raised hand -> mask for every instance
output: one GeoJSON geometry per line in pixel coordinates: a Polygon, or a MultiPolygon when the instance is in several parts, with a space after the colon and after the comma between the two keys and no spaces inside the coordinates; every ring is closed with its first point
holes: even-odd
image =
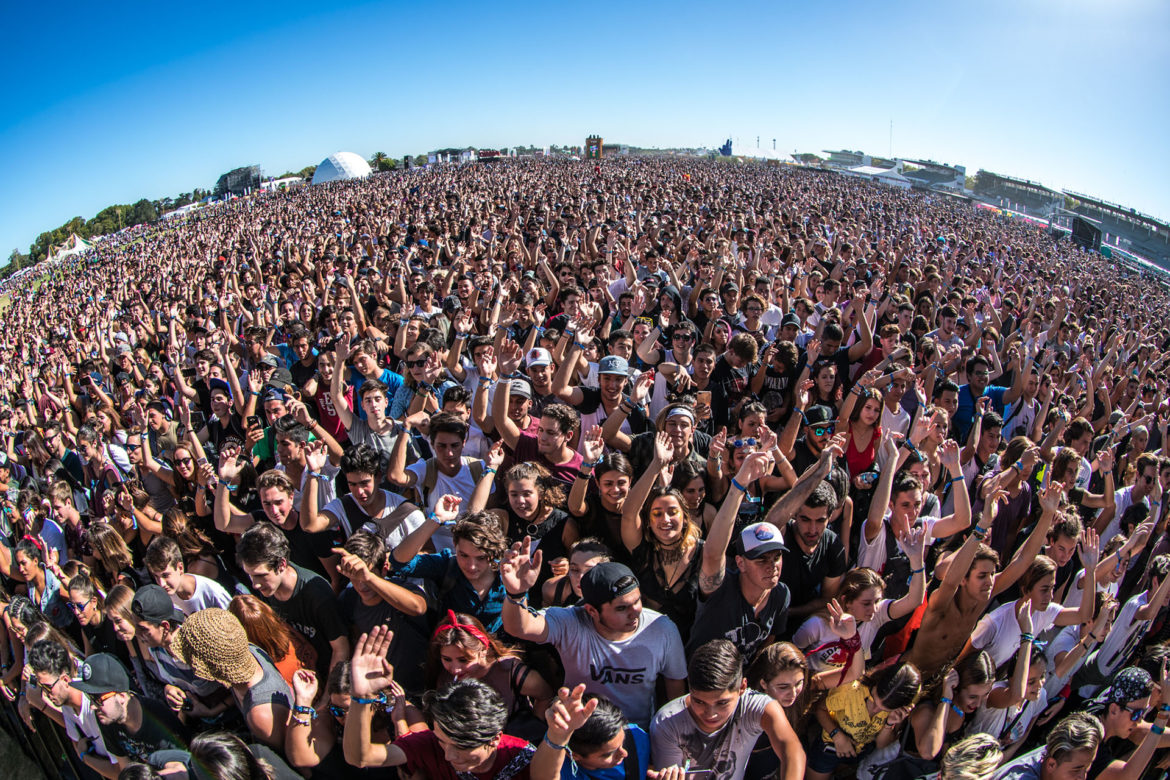
{"type": "Polygon", "coordinates": [[[484,459],[486,467],[490,469],[498,470],[504,461],[505,455],[503,441],[501,440],[494,443],[487,453],[484,459]]]}
{"type": "Polygon", "coordinates": [[[1032,602],[1030,598],[1021,598],[1017,603],[1015,612],[1018,625],[1021,633],[1033,634],[1032,602]]]}
{"type": "Polygon", "coordinates": [[[588,702],[584,701],[585,685],[581,683],[571,690],[564,687],[560,688],[556,699],[550,704],[545,716],[549,732],[549,739],[556,744],[564,744],[572,733],[583,726],[597,707],[598,699],[594,698],[588,702]]]}
{"type": "Polygon", "coordinates": [[[943,697],[952,699],[959,682],[959,675],[956,669],[951,669],[944,678],[943,687],[943,697]]]}
{"type": "Polygon", "coordinates": [[[855,617],[843,609],[835,598],[826,605],[828,612],[828,621],[830,630],[836,635],[843,639],[849,639],[857,634],[857,626],[855,617]]]}
{"type": "Polygon", "coordinates": [[[954,476],[957,472],[961,472],[961,466],[959,457],[960,451],[958,443],[953,440],[947,440],[941,444],[938,451],[941,464],[954,476]]]}
{"type": "Polygon", "coordinates": [[[542,553],[539,549],[533,554],[528,554],[531,547],[531,538],[527,536],[522,540],[514,544],[504,555],[499,568],[501,580],[507,592],[512,593],[524,593],[534,587],[538,579],[542,558],[542,553]]]}
{"type": "Polygon", "coordinates": [[[318,680],[315,672],[305,669],[299,669],[294,674],[292,685],[296,705],[301,706],[311,706],[316,698],[318,690],[318,680]]]}
{"type": "Polygon", "coordinates": [[[913,563],[920,564],[914,568],[920,568],[930,536],[925,526],[914,526],[899,536],[898,541],[913,563]]]}
{"type": "Polygon", "coordinates": [[[720,430],[711,440],[708,453],[709,459],[722,462],[723,456],[726,449],[727,431],[726,427],[722,427],[720,430]]]}
{"type": "Polygon", "coordinates": [[[306,451],[306,461],[310,471],[315,472],[321,472],[325,467],[329,460],[329,455],[327,447],[323,441],[318,441],[309,444],[306,451]]]}
{"type": "Polygon", "coordinates": [[[1099,536],[1093,528],[1089,528],[1082,532],[1078,549],[1078,556],[1086,570],[1095,568],[1099,561],[1099,536]]]}
{"type": "Polygon", "coordinates": [[[582,438],[582,451],[583,459],[588,462],[593,463],[597,462],[602,456],[604,451],[604,442],[602,436],[602,427],[599,425],[593,425],[585,433],[582,438]]]}
{"type": "Polygon", "coordinates": [[[463,498],[455,495],[448,494],[441,496],[434,509],[434,514],[435,518],[439,523],[444,525],[454,523],[459,514],[459,508],[463,501],[463,498]]]}
{"type": "Polygon", "coordinates": [[[1065,490],[1065,485],[1054,482],[1049,482],[1049,484],[1043,487],[1038,494],[1038,500],[1043,510],[1048,513],[1054,513],[1058,511],[1061,505],[1065,490]]]}
{"type": "Polygon", "coordinates": [[[376,627],[370,634],[363,634],[359,637],[351,663],[351,693],[354,698],[371,698],[389,687],[393,681],[393,667],[386,658],[393,638],[393,633],[386,625],[376,627]]]}
{"type": "Polygon", "coordinates": [[[654,442],[654,459],[659,465],[663,465],[671,463],[674,457],[674,446],[670,437],[666,432],[659,432],[656,436],[654,442]]]}
{"type": "Polygon", "coordinates": [[[736,476],[736,481],[746,487],[771,471],[773,466],[773,459],[770,451],[759,451],[751,453],[745,457],[736,476]]]}

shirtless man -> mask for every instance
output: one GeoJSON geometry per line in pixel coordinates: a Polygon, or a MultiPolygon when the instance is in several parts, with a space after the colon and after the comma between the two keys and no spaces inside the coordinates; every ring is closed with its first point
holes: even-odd
{"type": "Polygon", "coordinates": [[[913,645],[899,660],[913,663],[922,673],[924,691],[942,679],[958,657],[992,599],[1012,586],[1023,574],[1042,547],[1059,508],[1064,486],[1050,485],[1038,494],[1043,511],[1033,531],[1008,565],[997,574],[998,554],[982,542],[994,522],[999,503],[1006,499],[1006,493],[998,490],[987,504],[989,516],[976,524],[963,546],[947,561],[940,560],[935,572],[943,571],[942,584],[931,594],[913,645]]]}

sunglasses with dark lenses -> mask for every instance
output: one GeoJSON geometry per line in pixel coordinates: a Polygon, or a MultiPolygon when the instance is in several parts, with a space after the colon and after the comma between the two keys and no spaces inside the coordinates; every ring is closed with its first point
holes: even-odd
{"type": "Polygon", "coordinates": [[[816,426],[812,428],[812,433],[816,436],[821,436],[832,435],[836,426],[830,425],[826,426],[816,426]]]}
{"type": "Polygon", "coordinates": [[[745,439],[736,439],[728,442],[728,445],[736,449],[746,446],[755,446],[759,443],[757,439],[753,438],[749,438],[745,439]]]}
{"type": "Polygon", "coordinates": [[[1132,722],[1136,723],[1142,720],[1149,710],[1149,708],[1137,708],[1123,707],[1130,713],[1132,722]]]}
{"type": "Polygon", "coordinates": [[[428,359],[426,358],[420,358],[422,359],[410,360],[405,360],[405,365],[409,368],[422,368],[426,366],[428,359]]]}
{"type": "Polygon", "coordinates": [[[141,448],[143,446],[140,444],[131,444],[129,443],[124,446],[128,452],[131,452],[141,448]]]}
{"type": "Polygon", "coordinates": [[[89,699],[94,706],[100,706],[107,700],[113,697],[117,692],[112,691],[100,694],[89,694],[89,699]]]}
{"type": "Polygon", "coordinates": [[[68,607],[76,614],[79,614],[85,610],[88,606],[91,601],[88,600],[80,604],[71,601],[67,602],[68,607]]]}
{"type": "Polygon", "coordinates": [[[677,333],[672,336],[673,340],[688,342],[693,342],[695,339],[694,335],[689,333],[677,333]]]}
{"type": "Polygon", "coordinates": [[[328,710],[333,717],[340,719],[345,718],[347,714],[347,710],[337,705],[329,705],[328,710]]]}

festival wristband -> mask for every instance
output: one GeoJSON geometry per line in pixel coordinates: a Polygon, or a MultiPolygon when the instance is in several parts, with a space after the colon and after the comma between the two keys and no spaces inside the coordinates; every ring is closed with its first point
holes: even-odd
{"type": "Polygon", "coordinates": [[[733,476],[731,479],[731,486],[737,489],[746,494],[747,490],[747,487],[739,483],[733,476]]]}

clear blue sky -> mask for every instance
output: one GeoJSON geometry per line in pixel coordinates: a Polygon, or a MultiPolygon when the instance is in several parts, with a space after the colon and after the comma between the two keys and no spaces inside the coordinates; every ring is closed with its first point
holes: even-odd
{"type": "Polygon", "coordinates": [[[457,145],[579,144],[588,132],[639,146],[716,146],[730,136],[791,152],[846,148],[888,153],[890,119],[894,121],[893,152],[1015,175],[1092,194],[1170,219],[1170,156],[1166,151],[1170,113],[1170,3],[1158,0],[991,0],[975,3],[904,2],[616,3],[317,3],[283,2],[126,3],[6,3],[0,17],[9,33],[1,52],[0,150],[6,163],[0,191],[0,265],[14,246],[25,251],[37,234],[78,215],[88,218],[106,205],[211,187],[219,174],[240,164],[259,163],[269,175],[299,169],[337,150],[398,155],[457,145]]]}

